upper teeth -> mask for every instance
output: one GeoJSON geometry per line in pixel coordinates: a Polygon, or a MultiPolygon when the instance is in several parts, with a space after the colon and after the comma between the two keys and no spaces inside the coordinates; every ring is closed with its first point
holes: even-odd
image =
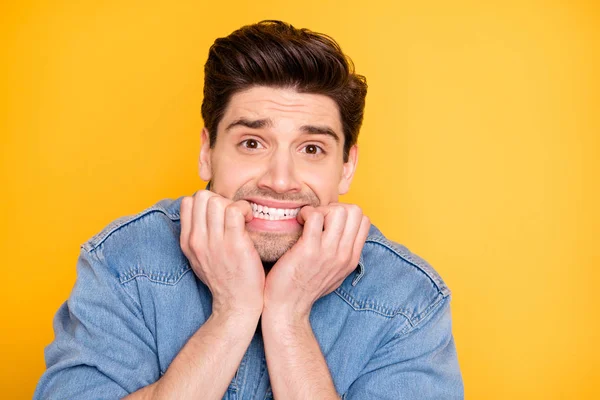
{"type": "Polygon", "coordinates": [[[254,203],[250,203],[253,209],[253,217],[257,218],[269,220],[275,220],[292,219],[296,217],[301,208],[289,209],[274,208],[261,205],[254,203]]]}

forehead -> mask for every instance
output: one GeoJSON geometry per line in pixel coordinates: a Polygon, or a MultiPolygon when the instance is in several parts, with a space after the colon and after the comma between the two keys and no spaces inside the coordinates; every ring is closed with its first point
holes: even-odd
{"type": "Polygon", "coordinates": [[[242,118],[257,119],[270,118],[275,125],[286,123],[298,125],[313,124],[328,126],[338,134],[342,136],[342,125],[338,106],[333,99],[325,95],[310,93],[301,93],[292,88],[276,88],[261,86],[255,86],[246,90],[235,93],[231,98],[219,126],[227,126],[229,122],[242,118]]]}

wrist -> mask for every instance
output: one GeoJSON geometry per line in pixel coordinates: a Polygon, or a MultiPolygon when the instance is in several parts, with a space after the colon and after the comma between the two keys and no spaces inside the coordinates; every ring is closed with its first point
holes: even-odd
{"type": "Polygon", "coordinates": [[[312,307],[312,303],[308,303],[297,300],[286,303],[279,301],[268,301],[265,299],[262,311],[263,318],[266,315],[275,319],[286,321],[288,323],[299,323],[304,321],[308,321],[312,307]]]}
{"type": "Polygon", "coordinates": [[[216,314],[214,312],[193,336],[191,340],[194,341],[199,338],[202,342],[206,342],[206,337],[217,338],[219,342],[228,343],[228,346],[234,346],[247,342],[249,343],[256,330],[260,316],[237,314],[216,314]]]}
{"type": "Polygon", "coordinates": [[[255,303],[234,304],[220,301],[214,298],[213,297],[212,312],[211,316],[219,317],[225,319],[254,320],[258,321],[263,309],[263,304],[261,303],[253,304],[255,303]]]}
{"type": "Polygon", "coordinates": [[[261,318],[261,325],[264,331],[273,331],[279,334],[293,334],[312,330],[309,318],[309,313],[279,308],[277,309],[272,309],[264,308],[261,318]]]}
{"type": "Polygon", "coordinates": [[[219,325],[228,326],[252,326],[256,327],[261,316],[261,312],[255,309],[245,308],[213,308],[212,314],[210,315],[209,320],[214,322],[219,325]]]}

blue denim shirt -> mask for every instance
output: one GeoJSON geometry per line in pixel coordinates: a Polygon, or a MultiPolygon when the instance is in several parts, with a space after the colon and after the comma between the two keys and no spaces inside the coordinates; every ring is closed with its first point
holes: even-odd
{"type": "MultiPolygon", "coordinates": [[[[44,350],[47,368],[38,384],[33,399],[115,399],[120,398],[158,380],[190,337],[211,315],[211,296],[207,287],[196,277],[180,247],[180,199],[165,199],[138,214],[117,219],[81,246],[77,267],[77,279],[69,298],[59,309],[54,319],[55,340],[44,350]]],[[[463,399],[463,385],[451,328],[450,290],[430,265],[405,247],[387,239],[372,225],[358,267],[337,290],[318,300],[311,311],[310,322],[326,360],[337,391],[343,399],[463,399]]],[[[261,334],[257,330],[223,399],[272,399],[272,395],[261,334]]]]}

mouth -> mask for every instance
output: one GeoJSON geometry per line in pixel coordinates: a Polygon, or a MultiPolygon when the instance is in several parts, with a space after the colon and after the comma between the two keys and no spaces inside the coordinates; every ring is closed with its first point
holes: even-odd
{"type": "Polygon", "coordinates": [[[294,219],[295,220],[302,207],[303,206],[289,207],[293,205],[286,205],[290,208],[279,207],[275,207],[257,203],[250,201],[249,202],[253,210],[253,217],[259,219],[271,221],[275,221],[286,220],[294,219]]]}

